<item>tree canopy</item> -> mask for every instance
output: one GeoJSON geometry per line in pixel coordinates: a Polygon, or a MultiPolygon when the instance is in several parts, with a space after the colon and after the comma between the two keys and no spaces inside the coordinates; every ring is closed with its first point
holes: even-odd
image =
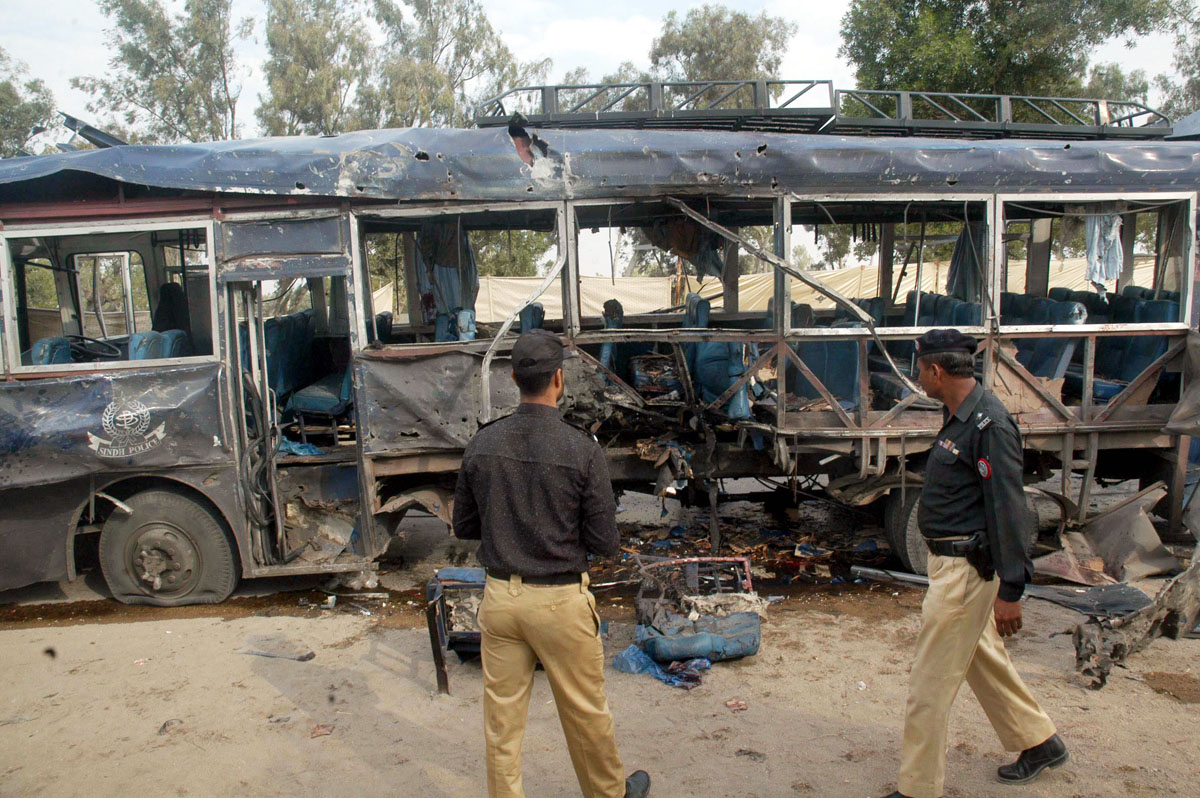
{"type": "Polygon", "coordinates": [[[372,50],[360,18],[346,0],[267,0],[266,37],[269,56],[263,68],[267,86],[267,95],[260,95],[256,116],[264,133],[271,135],[330,135],[344,131],[355,115],[355,94],[360,91],[368,70],[372,50]]]}
{"type": "Polygon", "coordinates": [[[54,97],[42,80],[28,77],[26,64],[12,60],[0,47],[0,157],[10,157],[20,154],[36,133],[54,124],[54,97]]]}
{"type": "Polygon", "coordinates": [[[1110,39],[1142,35],[1165,28],[1175,16],[1178,0],[889,0],[853,0],[842,20],[840,54],[855,66],[858,88],[1037,95],[1077,96],[1087,81],[1087,63],[1093,48],[1110,39]]]}
{"type": "Polygon", "coordinates": [[[141,140],[150,143],[236,139],[240,132],[236,105],[241,92],[240,73],[234,53],[234,42],[251,34],[252,20],[245,20],[235,25],[231,16],[232,0],[186,0],[180,13],[171,16],[160,0],[98,0],[99,5],[112,23],[110,34],[114,52],[107,75],[73,78],[72,86],[95,96],[87,107],[90,112],[117,115],[124,125],[137,131],[141,140]]]}

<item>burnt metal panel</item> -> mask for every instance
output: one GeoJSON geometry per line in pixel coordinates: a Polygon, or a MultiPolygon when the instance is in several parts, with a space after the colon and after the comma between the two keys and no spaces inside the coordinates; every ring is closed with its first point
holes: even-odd
{"type": "MultiPolygon", "coordinates": [[[[479,427],[482,355],[464,351],[452,351],[403,360],[375,359],[368,352],[356,359],[360,388],[360,431],[364,453],[371,454],[427,449],[463,449],[479,427]]],[[[511,364],[507,356],[499,356],[491,364],[492,406],[502,415],[518,403],[518,392],[511,378],[511,364]]]]}
{"type": "MultiPolygon", "coordinates": [[[[1192,190],[1200,181],[1200,146],[1193,142],[995,140],[981,141],[941,138],[883,138],[685,130],[526,130],[538,143],[526,165],[506,129],[423,129],[358,131],[328,138],[294,137],[168,146],[128,146],[0,161],[0,195],[26,195],[33,187],[16,185],[65,173],[82,173],[164,189],[403,200],[559,200],[573,198],[656,195],[669,185],[673,193],[744,194],[751,191],[855,193],[890,188],[907,191],[1014,192],[1029,190],[1192,190]]],[[[69,194],[69,181],[55,191],[69,194]]]]}
{"type": "Polygon", "coordinates": [[[56,483],[81,476],[230,462],[232,455],[219,400],[218,363],[5,382],[0,385],[0,490],[56,483]]]}
{"type": "Polygon", "coordinates": [[[341,254],[348,248],[344,235],[345,227],[343,219],[339,215],[316,218],[239,222],[222,222],[220,226],[222,253],[223,259],[229,261],[251,256],[295,254],[341,254]]]}
{"type": "Polygon", "coordinates": [[[218,279],[224,283],[258,280],[275,280],[293,277],[317,277],[346,275],[350,272],[351,260],[347,255],[294,255],[290,256],[251,257],[231,262],[221,262],[218,269],[218,279]]]}

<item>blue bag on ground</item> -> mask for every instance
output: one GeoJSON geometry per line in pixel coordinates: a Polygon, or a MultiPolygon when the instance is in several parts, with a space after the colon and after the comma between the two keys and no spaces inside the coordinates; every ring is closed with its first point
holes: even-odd
{"type": "Polygon", "coordinates": [[[628,648],[614,657],[613,666],[616,670],[627,673],[648,673],[668,685],[689,690],[699,685],[701,681],[700,671],[710,668],[711,664],[707,659],[697,658],[684,662],[673,663],[669,669],[665,669],[651,658],[635,644],[631,644],[628,648]]]}
{"type": "Polygon", "coordinates": [[[664,613],[657,618],[658,623],[654,626],[638,625],[635,631],[636,644],[655,661],[662,662],[702,658],[715,662],[757,654],[761,640],[761,617],[755,612],[737,612],[724,617],[702,616],[695,621],[673,613],[664,613]]]}

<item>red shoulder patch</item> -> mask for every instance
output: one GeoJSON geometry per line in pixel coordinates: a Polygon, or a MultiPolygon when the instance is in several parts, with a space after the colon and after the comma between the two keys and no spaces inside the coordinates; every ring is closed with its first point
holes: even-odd
{"type": "Polygon", "coordinates": [[[980,458],[977,463],[977,468],[979,473],[983,479],[990,479],[991,473],[991,469],[990,464],[986,458],[980,458]]]}

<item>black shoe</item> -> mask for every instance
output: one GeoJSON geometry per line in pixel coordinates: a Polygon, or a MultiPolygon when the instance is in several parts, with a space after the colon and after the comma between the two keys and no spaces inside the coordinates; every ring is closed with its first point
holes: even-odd
{"type": "Polygon", "coordinates": [[[639,769],[626,778],[625,798],[645,798],[649,795],[650,785],[650,778],[647,772],[639,769]]]}
{"type": "Polygon", "coordinates": [[[1016,785],[1028,783],[1036,779],[1045,768],[1055,769],[1066,763],[1069,758],[1068,749],[1056,733],[1041,744],[1022,751],[1016,762],[998,768],[997,777],[999,782],[1016,785]]]}

